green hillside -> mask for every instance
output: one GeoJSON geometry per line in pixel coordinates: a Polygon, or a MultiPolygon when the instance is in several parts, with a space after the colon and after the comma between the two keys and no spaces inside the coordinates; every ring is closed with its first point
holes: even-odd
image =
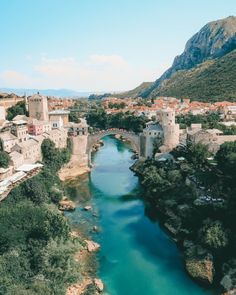
{"type": "Polygon", "coordinates": [[[168,70],[164,72],[162,76],[152,83],[143,84],[135,89],[124,93],[127,96],[149,98],[155,97],[159,95],[181,97],[188,97],[194,100],[211,101],[236,100],[236,63],[235,58],[236,54],[234,50],[236,50],[236,16],[229,16],[229,17],[211,22],[205,25],[202,29],[189,39],[182,54],[175,57],[172,65],[168,70]]]}
{"type": "Polygon", "coordinates": [[[152,82],[143,82],[143,83],[139,85],[139,86],[132,90],[120,93],[115,94],[116,97],[121,98],[125,98],[130,97],[134,98],[139,96],[140,94],[140,93],[153,84],[152,82]]]}
{"type": "Polygon", "coordinates": [[[196,67],[190,70],[180,71],[176,73],[169,79],[163,81],[161,85],[151,93],[151,97],[160,96],[173,96],[179,98],[190,98],[191,100],[208,101],[220,101],[225,100],[236,101],[236,49],[230,53],[220,58],[207,61],[196,67]]]}

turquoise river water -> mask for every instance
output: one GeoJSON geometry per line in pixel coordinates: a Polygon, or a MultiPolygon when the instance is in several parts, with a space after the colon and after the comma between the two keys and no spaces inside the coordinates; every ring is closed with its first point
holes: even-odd
{"type": "Polygon", "coordinates": [[[105,294],[114,295],[200,295],[214,294],[209,291],[205,290],[200,287],[189,278],[184,270],[180,253],[175,244],[162,229],[156,221],[152,221],[147,215],[144,203],[140,200],[141,190],[138,179],[129,168],[133,164],[132,153],[128,145],[111,137],[104,137],[104,145],[93,157],[94,167],[89,175],[75,180],[68,185],[68,191],[75,201],[79,199],[79,205],[75,212],[67,214],[75,226],[77,225],[85,231],[90,237],[101,245],[101,249],[98,255],[98,275],[103,281],[105,285],[105,294]],[[92,229],[95,224],[100,230],[99,234],[92,233],[92,229]],[[93,209],[87,212],[82,209],[86,205],[91,205],[93,209]]]}

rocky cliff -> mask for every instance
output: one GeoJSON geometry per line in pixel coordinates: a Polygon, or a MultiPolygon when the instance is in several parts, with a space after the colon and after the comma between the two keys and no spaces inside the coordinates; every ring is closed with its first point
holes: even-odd
{"type": "Polygon", "coordinates": [[[180,55],[175,58],[173,63],[171,67],[158,79],[153,83],[144,89],[139,92],[137,96],[148,97],[152,97],[157,95],[158,90],[163,84],[166,80],[171,78],[175,74],[180,71],[184,72],[192,69],[198,66],[207,61],[216,59],[220,58],[224,56],[235,49],[236,49],[236,16],[231,16],[224,19],[211,22],[206,25],[187,42],[184,52],[180,55]]]}

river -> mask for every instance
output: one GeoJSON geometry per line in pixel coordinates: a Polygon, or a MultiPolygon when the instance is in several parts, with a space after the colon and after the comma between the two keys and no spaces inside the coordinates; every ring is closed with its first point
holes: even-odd
{"type": "Polygon", "coordinates": [[[129,168],[133,164],[132,153],[128,145],[112,137],[104,137],[104,145],[93,157],[94,167],[88,177],[83,177],[70,183],[68,189],[70,196],[79,201],[80,205],[75,212],[68,214],[73,224],[86,232],[90,237],[101,245],[101,249],[98,255],[98,275],[103,281],[106,287],[105,294],[114,295],[202,295],[213,294],[201,288],[188,277],[184,270],[180,253],[175,244],[163,230],[157,222],[153,221],[146,215],[144,203],[140,199],[141,190],[138,179],[129,168]],[[92,233],[92,229],[95,224],[100,229],[100,233],[92,233]],[[86,205],[91,205],[93,209],[87,212],[82,209],[86,205]]]}

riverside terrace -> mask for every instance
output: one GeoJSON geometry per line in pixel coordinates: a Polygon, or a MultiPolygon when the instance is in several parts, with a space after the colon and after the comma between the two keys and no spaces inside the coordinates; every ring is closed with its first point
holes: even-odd
{"type": "Polygon", "coordinates": [[[0,182],[0,202],[6,198],[12,189],[13,189],[19,185],[23,182],[38,174],[41,170],[43,166],[44,165],[37,163],[39,164],[25,164],[19,167],[14,174],[0,182]]]}

